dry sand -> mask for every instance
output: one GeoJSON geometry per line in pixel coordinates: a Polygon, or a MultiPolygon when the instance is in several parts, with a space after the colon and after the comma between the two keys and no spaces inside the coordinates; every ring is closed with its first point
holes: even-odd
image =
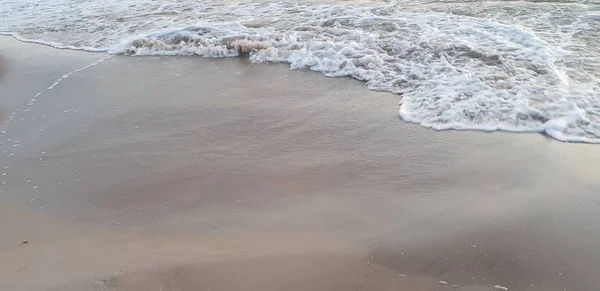
{"type": "Polygon", "coordinates": [[[331,79],[308,71],[290,71],[286,66],[253,64],[241,59],[204,59],[196,57],[143,58],[116,56],[69,76],[50,90],[46,90],[62,76],[103,59],[107,55],[58,50],[0,38],[3,72],[0,82],[0,104],[7,116],[0,128],[0,166],[0,191],[0,290],[134,290],[503,290],[597,290],[600,286],[600,173],[600,149],[594,145],[560,143],[537,134],[517,134],[445,131],[440,133],[400,121],[397,116],[397,95],[367,91],[362,83],[347,79],[331,79]],[[27,105],[40,92],[32,106],[27,105]]]}

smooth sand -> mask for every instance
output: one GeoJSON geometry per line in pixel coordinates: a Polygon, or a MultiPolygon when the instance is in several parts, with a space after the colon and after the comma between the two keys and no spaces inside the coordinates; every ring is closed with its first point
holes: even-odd
{"type": "Polygon", "coordinates": [[[290,71],[286,66],[253,64],[241,59],[204,59],[197,57],[144,58],[116,56],[65,79],[51,90],[45,90],[64,75],[98,61],[107,55],[57,50],[0,37],[3,73],[0,83],[0,103],[6,118],[0,128],[1,175],[0,196],[0,290],[133,290],[494,290],[495,284],[513,290],[595,290],[600,288],[600,178],[600,149],[594,145],[560,143],[538,134],[462,132],[437,132],[402,122],[397,115],[397,95],[367,91],[362,83],[348,79],[331,79],[309,71],[290,71]],[[27,105],[37,93],[42,93],[32,106],[27,105]]]}

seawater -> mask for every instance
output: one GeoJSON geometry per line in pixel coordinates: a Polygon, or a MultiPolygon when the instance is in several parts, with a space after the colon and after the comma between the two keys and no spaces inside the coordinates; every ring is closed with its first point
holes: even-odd
{"type": "Polygon", "coordinates": [[[248,57],[252,62],[287,63],[293,69],[309,69],[333,77],[347,76],[364,81],[370,89],[400,94],[399,113],[402,119],[436,129],[465,129],[490,131],[541,132],[561,141],[600,143],[600,1],[290,1],[111,0],[97,1],[71,0],[0,0],[0,32],[21,40],[46,44],[59,48],[78,49],[132,55],[196,55],[206,57],[248,57]]]}

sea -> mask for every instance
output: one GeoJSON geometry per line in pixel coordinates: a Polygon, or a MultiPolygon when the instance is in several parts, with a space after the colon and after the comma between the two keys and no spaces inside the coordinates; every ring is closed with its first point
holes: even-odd
{"type": "Polygon", "coordinates": [[[243,57],[257,63],[286,63],[292,69],[306,69],[319,72],[328,77],[349,77],[363,81],[369,89],[397,94],[400,101],[398,113],[402,120],[438,130],[468,130],[524,132],[539,132],[564,142],[600,143],[600,0],[556,1],[449,1],[408,0],[404,1],[350,0],[346,1],[242,0],[0,0],[0,33],[22,41],[44,44],[58,48],[138,56],[195,56],[212,58],[243,57]]]}

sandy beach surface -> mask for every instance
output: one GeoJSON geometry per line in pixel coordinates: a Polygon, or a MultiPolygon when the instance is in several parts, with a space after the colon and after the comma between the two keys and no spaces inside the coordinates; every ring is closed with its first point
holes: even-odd
{"type": "Polygon", "coordinates": [[[0,167],[0,290],[25,291],[270,290],[599,290],[600,282],[600,148],[596,145],[561,143],[539,134],[520,134],[447,131],[439,132],[402,122],[397,115],[399,96],[367,90],[361,82],[348,79],[333,79],[308,71],[291,71],[285,65],[253,64],[242,58],[208,59],[197,57],[133,57],[61,50],[19,42],[6,37],[0,39],[0,167]]]}

